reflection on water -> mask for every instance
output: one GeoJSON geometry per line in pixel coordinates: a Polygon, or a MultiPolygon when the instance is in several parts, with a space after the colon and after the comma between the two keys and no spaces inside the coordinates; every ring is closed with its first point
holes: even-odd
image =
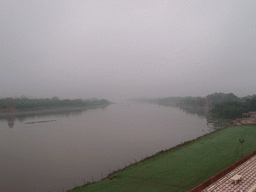
{"type": "Polygon", "coordinates": [[[0,122],[1,129],[0,140],[1,151],[0,155],[1,163],[1,169],[0,180],[0,191],[10,191],[14,192],[27,191],[35,191],[39,192],[52,191],[61,192],[72,188],[76,185],[82,185],[87,182],[96,181],[106,176],[111,172],[124,167],[131,163],[163,150],[214,131],[206,125],[207,120],[203,117],[183,111],[177,108],[146,104],[122,103],[120,104],[115,104],[105,107],[91,110],[83,109],[41,114],[36,113],[32,114],[18,114],[1,117],[0,122]],[[8,126],[14,128],[8,130],[8,126]]]}
{"type": "Polygon", "coordinates": [[[14,125],[14,122],[16,117],[14,116],[16,115],[8,115],[6,118],[8,122],[8,125],[11,129],[14,125]]]}
{"type": "MultiPolygon", "coordinates": [[[[29,118],[31,119],[39,117],[48,117],[50,116],[55,117],[59,117],[63,116],[67,117],[80,115],[84,112],[88,110],[90,110],[90,108],[80,108],[76,109],[72,108],[65,108],[65,110],[50,110],[42,112],[38,111],[37,110],[34,114],[33,112],[28,113],[24,112],[25,113],[6,114],[0,115],[0,121],[7,121],[9,128],[13,128],[15,120],[18,119],[19,122],[22,122],[29,118]]],[[[48,121],[41,121],[39,122],[28,122],[25,124],[41,123],[46,122],[50,122],[48,121]]],[[[94,109],[98,108],[103,109],[107,107],[108,106],[99,106],[94,108],[92,109],[94,109]]],[[[54,120],[53,120],[51,121],[56,121],[54,120]]]]}
{"type": "Polygon", "coordinates": [[[194,109],[190,109],[180,108],[181,110],[187,114],[196,114],[200,117],[203,117],[204,119],[205,115],[203,110],[194,109]]]}

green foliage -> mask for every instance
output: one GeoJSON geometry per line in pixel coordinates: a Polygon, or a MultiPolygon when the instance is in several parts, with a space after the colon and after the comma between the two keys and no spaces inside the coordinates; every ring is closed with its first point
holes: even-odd
{"type": "Polygon", "coordinates": [[[6,109],[8,102],[8,98],[3,98],[5,99],[0,99],[0,109],[6,109]]]}
{"type": "Polygon", "coordinates": [[[230,119],[234,119],[240,117],[242,117],[242,114],[251,111],[255,111],[256,109],[256,97],[251,98],[253,99],[247,99],[246,102],[242,102],[234,101],[225,102],[215,105],[213,109],[210,112],[213,116],[225,118],[230,119]]]}
{"type": "Polygon", "coordinates": [[[226,93],[216,93],[209,95],[212,103],[214,105],[225,102],[232,101],[241,101],[241,99],[236,96],[232,93],[224,94],[226,93]]]}
{"type": "Polygon", "coordinates": [[[161,105],[181,107],[183,109],[190,112],[196,111],[199,115],[200,111],[204,113],[204,106],[207,100],[210,99],[210,104],[214,108],[210,111],[212,115],[223,118],[232,119],[239,117],[241,117],[243,113],[250,111],[256,111],[256,95],[250,96],[248,96],[241,98],[238,97],[232,93],[216,93],[209,95],[206,97],[174,97],[160,98],[153,100],[156,103],[161,105]]]}
{"type": "MultiPolygon", "coordinates": [[[[47,98],[45,99],[36,99],[20,98],[16,98],[15,97],[14,102],[16,109],[23,110],[42,109],[56,107],[66,107],[85,106],[92,106],[99,105],[110,104],[110,102],[104,99],[100,100],[94,99],[86,99],[88,100],[77,99],[71,100],[67,99],[61,100],[57,97],[53,97],[52,99],[47,98]]],[[[0,99],[0,109],[5,109],[8,103],[8,98],[4,98],[6,99],[0,99]]]]}
{"type": "Polygon", "coordinates": [[[251,111],[256,111],[256,96],[252,97],[251,99],[247,99],[246,102],[246,103],[248,106],[248,110],[251,111]]]}
{"type": "MultiPolygon", "coordinates": [[[[183,107],[189,108],[188,107],[192,108],[203,107],[204,107],[205,104],[207,99],[206,97],[168,97],[164,98],[159,98],[155,100],[156,102],[157,103],[163,105],[167,105],[183,107]]],[[[214,105],[225,102],[232,101],[242,101],[242,99],[236,96],[232,93],[224,94],[226,93],[215,93],[210,95],[211,103],[214,105]]]]}

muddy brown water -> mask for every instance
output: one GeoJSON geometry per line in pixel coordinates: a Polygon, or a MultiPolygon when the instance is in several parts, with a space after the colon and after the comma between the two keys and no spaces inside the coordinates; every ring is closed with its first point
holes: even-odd
{"type": "Polygon", "coordinates": [[[34,191],[44,192],[49,191],[65,191],[79,185],[83,185],[86,182],[96,181],[106,176],[111,172],[155,153],[172,147],[182,142],[194,139],[200,136],[214,131],[213,128],[209,127],[205,118],[194,114],[187,113],[177,108],[161,106],[151,104],[131,103],[116,103],[103,108],[85,110],[71,111],[65,113],[30,116],[9,117],[0,119],[0,165],[1,169],[0,180],[0,191],[7,192],[34,191]]]}

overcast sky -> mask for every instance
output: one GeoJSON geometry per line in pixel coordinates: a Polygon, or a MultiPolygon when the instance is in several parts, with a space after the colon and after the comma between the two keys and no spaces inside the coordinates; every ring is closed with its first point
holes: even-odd
{"type": "Polygon", "coordinates": [[[114,99],[132,97],[203,96],[216,92],[232,92],[238,96],[243,96],[256,93],[256,0],[183,0],[92,0],[63,0],[59,1],[47,0],[1,0],[0,8],[0,97],[15,97],[23,95],[37,98],[57,96],[61,98],[101,98],[114,99]]]}

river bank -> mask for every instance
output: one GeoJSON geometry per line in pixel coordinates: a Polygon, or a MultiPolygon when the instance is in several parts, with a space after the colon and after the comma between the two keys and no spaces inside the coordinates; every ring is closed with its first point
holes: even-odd
{"type": "Polygon", "coordinates": [[[246,141],[244,147],[244,155],[248,154],[254,150],[256,142],[251,136],[252,134],[256,134],[256,126],[237,126],[220,130],[183,143],[165,151],[161,151],[136,163],[136,162],[122,169],[118,169],[99,182],[88,183],[81,187],[77,187],[70,191],[121,191],[187,191],[198,185],[223,169],[229,166],[240,158],[241,152],[240,144],[237,140],[242,137],[246,141]]]}
{"type": "Polygon", "coordinates": [[[17,110],[14,112],[4,112],[0,113],[0,118],[3,118],[9,116],[14,116],[12,115],[18,116],[35,115],[46,114],[59,113],[71,111],[75,111],[91,109],[106,107],[113,103],[110,103],[106,104],[99,105],[83,106],[73,106],[59,107],[43,108],[39,109],[23,110],[17,110]]]}

